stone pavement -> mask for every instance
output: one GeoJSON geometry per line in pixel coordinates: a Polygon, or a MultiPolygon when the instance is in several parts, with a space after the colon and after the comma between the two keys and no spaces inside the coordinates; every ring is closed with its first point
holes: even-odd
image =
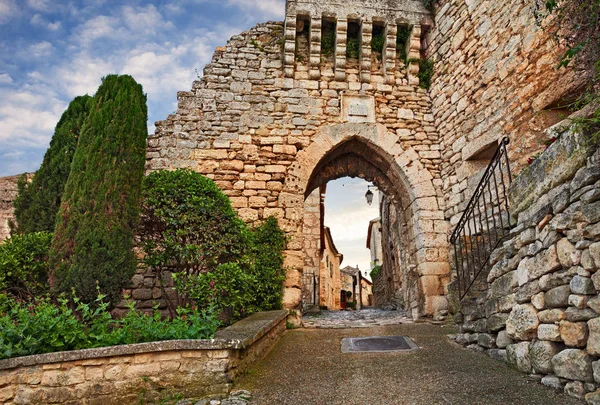
{"type": "Polygon", "coordinates": [[[405,311],[385,311],[378,309],[365,309],[358,311],[324,311],[314,314],[308,314],[303,317],[303,324],[305,328],[330,328],[334,329],[351,328],[363,328],[377,326],[396,325],[414,322],[407,317],[405,311]]]}
{"type": "Polygon", "coordinates": [[[450,341],[446,335],[456,332],[454,327],[409,322],[398,313],[378,314],[358,311],[325,314],[305,320],[312,327],[287,331],[266,359],[248,371],[236,385],[236,389],[246,389],[253,393],[250,404],[327,404],[362,405],[480,405],[554,405],[573,405],[581,402],[542,385],[534,379],[510,369],[503,363],[491,359],[485,355],[462,347],[450,341]],[[409,336],[421,348],[412,352],[378,353],[341,353],[341,341],[344,337],[393,336],[409,336]],[[394,319],[398,322],[392,325],[380,325],[394,319]],[[351,326],[341,330],[340,325],[351,326]]]}

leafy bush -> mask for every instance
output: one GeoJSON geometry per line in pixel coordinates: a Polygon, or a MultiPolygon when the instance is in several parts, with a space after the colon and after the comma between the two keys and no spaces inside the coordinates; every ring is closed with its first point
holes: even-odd
{"type": "Polygon", "coordinates": [[[356,303],[354,302],[347,302],[346,305],[347,308],[350,309],[356,309],[356,303]]]}
{"type": "Polygon", "coordinates": [[[349,58],[354,59],[358,59],[360,55],[360,40],[357,38],[347,38],[346,51],[346,57],[349,58]]]}
{"type": "Polygon", "coordinates": [[[332,55],[334,53],[336,46],[336,34],[335,29],[322,35],[321,42],[321,51],[323,55],[327,57],[332,55]]]}
{"type": "Polygon", "coordinates": [[[134,303],[130,303],[130,312],[122,319],[113,319],[108,310],[109,304],[103,301],[104,296],[99,295],[93,307],[76,299],[72,302],[62,297],[56,304],[47,298],[39,299],[30,303],[12,300],[0,317],[0,359],[37,354],[156,341],[182,339],[206,339],[213,338],[219,323],[211,311],[197,311],[190,309],[181,309],[173,320],[163,320],[156,309],[152,316],[139,313],[133,310],[134,303]]]}
{"type": "MultiPolygon", "coordinates": [[[[178,293],[183,300],[191,300],[201,308],[215,307],[229,322],[262,310],[281,308],[282,287],[285,276],[283,268],[283,253],[285,242],[285,235],[274,218],[268,219],[261,225],[251,230],[241,221],[233,210],[229,200],[212,181],[190,170],[152,172],[144,181],[141,224],[139,234],[139,243],[144,253],[144,263],[155,272],[160,280],[163,271],[169,270],[173,273],[178,293]]],[[[169,302],[170,311],[174,311],[178,304],[169,302]]]]}
{"type": "Polygon", "coordinates": [[[405,65],[407,62],[407,56],[408,58],[406,47],[411,34],[411,28],[407,26],[399,26],[398,29],[396,43],[396,49],[400,60],[404,61],[405,65]]]}
{"type": "Polygon", "coordinates": [[[381,270],[381,265],[376,265],[378,266],[374,266],[370,273],[371,280],[372,279],[376,278],[381,270]]]}
{"type": "Polygon", "coordinates": [[[7,293],[18,298],[25,299],[46,293],[48,290],[48,254],[52,237],[52,234],[47,232],[38,232],[34,233],[21,235],[15,235],[0,245],[0,290],[6,290],[7,293]]]}
{"type": "Polygon", "coordinates": [[[87,117],[93,105],[93,98],[86,96],[77,97],[71,102],[58,123],[48,149],[41,165],[29,183],[24,175],[19,179],[18,188],[18,195],[14,203],[16,224],[11,224],[12,232],[17,234],[30,233],[41,231],[53,232],[65,185],[69,176],[72,161],[84,121],[87,117]]]}
{"type": "Polygon", "coordinates": [[[96,284],[112,303],[120,300],[123,286],[129,283],[137,265],[137,259],[133,251],[134,232],[139,216],[139,201],[144,168],[147,131],[147,115],[146,98],[140,85],[130,76],[110,75],[104,78],[95,96],[95,104],[83,126],[63,196],[50,253],[51,282],[56,290],[69,293],[74,289],[79,297],[86,302],[93,302],[96,296],[96,284]]]}
{"type": "Polygon", "coordinates": [[[435,8],[435,2],[436,4],[437,0],[423,0],[423,5],[424,3],[425,8],[431,12],[434,12],[435,8]]]}
{"type": "Polygon", "coordinates": [[[248,232],[245,225],[232,209],[230,201],[211,180],[187,169],[181,169],[174,171],[158,171],[150,174],[143,180],[142,203],[142,218],[138,232],[141,246],[145,254],[144,262],[147,266],[156,270],[169,268],[176,272],[183,272],[193,275],[216,269],[218,265],[240,260],[246,250],[248,232]]]}
{"type": "Polygon", "coordinates": [[[371,48],[372,50],[380,55],[383,53],[386,40],[386,36],[382,33],[378,35],[374,35],[371,40],[371,48]]]}
{"type": "Polygon", "coordinates": [[[429,89],[431,86],[431,82],[434,71],[434,64],[432,60],[424,59],[411,59],[407,61],[410,63],[415,62],[419,63],[419,70],[418,77],[420,80],[419,87],[425,89],[429,89]]]}

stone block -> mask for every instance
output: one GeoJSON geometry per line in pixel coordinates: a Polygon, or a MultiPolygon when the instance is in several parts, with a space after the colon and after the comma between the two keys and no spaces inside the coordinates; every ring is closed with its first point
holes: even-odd
{"type": "Polygon", "coordinates": [[[531,297],[531,302],[534,307],[539,310],[543,310],[545,307],[545,293],[543,292],[539,292],[541,293],[536,294],[531,297]]]}
{"type": "Polygon", "coordinates": [[[495,332],[505,328],[506,322],[509,316],[508,314],[504,313],[495,313],[497,314],[490,315],[488,318],[487,323],[487,327],[489,332],[495,332]]]}
{"type": "Polygon", "coordinates": [[[597,313],[600,314],[600,296],[598,295],[593,298],[588,300],[586,304],[586,305],[597,313]]]}
{"type": "Polygon", "coordinates": [[[530,347],[530,358],[532,370],[534,373],[545,374],[549,374],[553,372],[552,362],[552,358],[562,350],[562,346],[559,344],[547,341],[534,341],[530,347]]]}
{"type": "Polygon", "coordinates": [[[562,286],[556,287],[546,292],[545,297],[545,303],[546,307],[551,308],[559,308],[568,306],[568,298],[571,293],[571,289],[569,285],[564,285],[562,286]]]}
{"type": "Polygon", "coordinates": [[[588,355],[585,351],[577,349],[565,349],[552,358],[552,363],[555,375],[563,378],[588,382],[593,382],[592,357],[588,355]]]}
{"type": "Polygon", "coordinates": [[[506,329],[509,336],[516,340],[528,340],[536,338],[539,321],[537,315],[537,310],[530,304],[523,304],[521,305],[516,305],[511,312],[506,323],[506,329]]]}
{"type": "Polygon", "coordinates": [[[550,324],[539,324],[537,332],[537,339],[544,341],[561,342],[561,337],[560,331],[558,325],[550,324]]]}
{"type": "Polygon", "coordinates": [[[553,375],[547,375],[542,378],[541,383],[546,386],[558,390],[563,390],[565,384],[563,380],[553,375]]]}
{"type": "Polygon", "coordinates": [[[574,322],[587,321],[597,316],[596,312],[588,308],[583,309],[579,309],[574,307],[569,307],[565,312],[565,316],[568,321],[574,322]]]}
{"type": "Polygon", "coordinates": [[[600,390],[597,390],[597,391],[589,393],[585,395],[585,400],[588,405],[600,405],[600,390]]]}
{"type": "Polygon", "coordinates": [[[599,384],[600,384],[600,360],[592,362],[593,373],[594,381],[599,384]]]}
{"type": "Polygon", "coordinates": [[[600,268],[600,241],[589,246],[589,251],[590,255],[594,262],[597,269],[600,268]]]}
{"type": "Polygon", "coordinates": [[[588,332],[586,323],[580,322],[575,323],[568,321],[561,321],[559,325],[561,339],[567,346],[572,347],[585,347],[587,342],[588,332]]]}
{"type": "Polygon", "coordinates": [[[579,309],[584,309],[586,306],[588,300],[588,296],[573,294],[569,296],[568,302],[569,306],[571,306],[575,307],[579,309]]]}
{"type": "Polygon", "coordinates": [[[509,345],[514,343],[514,342],[508,335],[506,331],[507,330],[503,330],[498,333],[496,340],[496,346],[501,349],[505,348],[509,345]]]}
{"type": "Polygon", "coordinates": [[[530,355],[530,342],[523,342],[509,345],[506,349],[507,357],[507,361],[510,366],[521,372],[526,373],[531,373],[532,369],[530,355]]]}
{"type": "Polygon", "coordinates": [[[574,276],[570,283],[570,287],[571,291],[575,294],[580,294],[584,295],[595,294],[596,290],[593,283],[591,279],[577,275],[578,276],[574,276]]]}
{"type": "Polygon", "coordinates": [[[506,350],[498,349],[491,349],[487,351],[488,356],[494,360],[498,361],[507,362],[507,354],[506,350]]]}
{"type": "MultiPolygon", "coordinates": [[[[560,263],[563,268],[567,268],[580,263],[574,263],[574,255],[576,258],[578,251],[573,244],[571,244],[567,238],[562,238],[564,239],[559,240],[556,246],[558,259],[560,263]]],[[[580,260],[575,260],[578,262],[580,260]]]]}
{"type": "Polygon", "coordinates": [[[481,346],[488,349],[492,349],[496,347],[495,341],[496,339],[494,335],[483,333],[479,333],[477,343],[481,346]]]}
{"type": "Polygon", "coordinates": [[[590,355],[600,356],[600,317],[589,320],[587,323],[589,336],[586,349],[587,353],[592,354],[590,355]]]}
{"type": "Polygon", "coordinates": [[[584,399],[585,393],[586,393],[583,382],[578,381],[571,381],[565,384],[564,390],[565,394],[578,399],[584,399]]]}

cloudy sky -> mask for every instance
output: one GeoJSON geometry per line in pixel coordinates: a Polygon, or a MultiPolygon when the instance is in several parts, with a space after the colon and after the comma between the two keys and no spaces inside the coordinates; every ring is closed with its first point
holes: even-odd
{"type": "MultiPolygon", "coordinates": [[[[148,96],[149,116],[149,132],[153,132],[155,121],[162,120],[176,109],[176,92],[189,89],[197,74],[211,58],[215,47],[225,44],[230,37],[252,27],[258,22],[283,19],[285,0],[0,0],[0,177],[37,170],[50,141],[55,125],[71,99],[79,95],[94,94],[103,76],[110,73],[129,74],[142,84],[148,96]]],[[[327,225],[331,227],[336,244],[345,257],[344,265],[359,265],[363,270],[369,267],[369,254],[365,247],[368,220],[378,216],[375,202],[370,208],[365,201],[366,183],[361,180],[344,179],[330,184],[327,200],[327,225]]]]}

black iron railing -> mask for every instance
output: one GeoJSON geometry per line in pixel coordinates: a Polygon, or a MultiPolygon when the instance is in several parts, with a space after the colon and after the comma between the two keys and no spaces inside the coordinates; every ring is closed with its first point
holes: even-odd
{"type": "Polygon", "coordinates": [[[461,301],[477,285],[479,290],[487,289],[487,274],[489,270],[489,259],[492,252],[510,232],[511,226],[509,207],[508,190],[512,180],[506,146],[510,140],[505,137],[500,143],[493,157],[467,206],[450,239],[450,243],[453,244],[459,295],[461,301]]]}

